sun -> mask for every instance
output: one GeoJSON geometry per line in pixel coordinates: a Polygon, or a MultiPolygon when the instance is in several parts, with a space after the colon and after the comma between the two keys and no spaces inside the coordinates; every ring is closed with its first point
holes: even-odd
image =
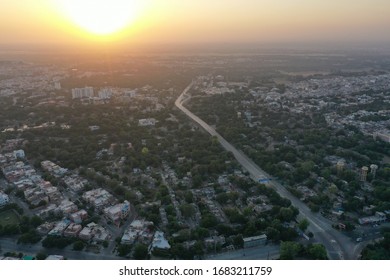
{"type": "Polygon", "coordinates": [[[117,32],[127,27],[136,19],[140,12],[141,8],[141,1],[133,0],[57,0],[60,8],[65,15],[78,26],[87,31],[96,35],[109,35],[117,32]]]}

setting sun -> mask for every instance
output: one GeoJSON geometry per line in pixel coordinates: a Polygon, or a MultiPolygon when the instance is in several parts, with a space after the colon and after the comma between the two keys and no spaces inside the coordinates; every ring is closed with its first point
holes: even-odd
{"type": "Polygon", "coordinates": [[[71,19],[78,26],[91,33],[98,35],[108,35],[119,31],[125,28],[133,22],[139,14],[141,8],[140,1],[130,0],[85,0],[81,1],[77,0],[57,0],[64,14],[71,19]]]}

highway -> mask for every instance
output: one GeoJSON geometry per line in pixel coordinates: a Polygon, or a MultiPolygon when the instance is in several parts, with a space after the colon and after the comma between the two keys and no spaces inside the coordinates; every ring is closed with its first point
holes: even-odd
{"type": "MultiPolygon", "coordinates": [[[[281,184],[274,180],[272,180],[267,185],[275,189],[281,196],[290,200],[294,206],[298,208],[300,212],[300,218],[306,218],[310,223],[308,230],[313,232],[315,240],[323,244],[326,248],[330,259],[357,259],[360,252],[357,249],[358,245],[348,237],[333,228],[331,222],[319,214],[317,213],[313,213],[305,204],[285,189],[281,184]]],[[[253,180],[257,182],[259,178],[273,178],[263,170],[243,153],[237,149],[205,122],[186,108],[185,108],[183,104],[191,99],[191,95],[187,92],[193,87],[193,82],[184,89],[184,90],[175,102],[175,106],[198,124],[211,135],[216,137],[225,150],[231,152],[244,169],[248,171],[253,180]]]]}

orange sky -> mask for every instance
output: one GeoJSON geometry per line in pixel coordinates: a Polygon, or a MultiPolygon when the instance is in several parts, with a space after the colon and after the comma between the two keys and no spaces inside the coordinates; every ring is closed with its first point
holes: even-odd
{"type": "MultiPolygon", "coordinates": [[[[71,20],[70,16],[60,9],[58,4],[59,0],[1,0],[0,8],[0,28],[1,44],[38,44],[42,43],[77,44],[85,44],[105,41],[123,43],[218,43],[222,42],[245,43],[261,42],[265,43],[282,42],[314,42],[321,41],[338,42],[390,42],[390,1],[385,0],[243,0],[126,0],[136,3],[146,3],[143,8],[137,11],[136,17],[127,28],[115,36],[93,36],[87,31],[71,20]]],[[[109,20],[116,15],[111,13],[106,16],[104,20],[109,20]]],[[[112,4],[113,0],[94,0],[112,4]]],[[[92,7],[90,13],[94,13],[92,7]]]]}

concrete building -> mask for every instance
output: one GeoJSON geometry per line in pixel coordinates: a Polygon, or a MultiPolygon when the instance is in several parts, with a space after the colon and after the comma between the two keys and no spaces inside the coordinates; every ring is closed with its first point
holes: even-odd
{"type": "Polygon", "coordinates": [[[38,216],[44,219],[48,218],[51,215],[55,215],[58,210],[58,209],[56,204],[49,204],[47,207],[38,212],[38,216]]]}
{"type": "Polygon", "coordinates": [[[97,189],[85,192],[82,197],[89,203],[93,205],[96,209],[100,210],[104,208],[104,206],[111,204],[115,199],[114,198],[110,193],[105,190],[101,188],[97,189]]]}
{"type": "Polygon", "coordinates": [[[104,211],[105,216],[115,224],[117,225],[121,224],[119,223],[128,216],[130,212],[130,203],[127,201],[123,201],[125,202],[109,207],[105,208],[104,211]]]}
{"type": "Polygon", "coordinates": [[[61,90],[61,83],[59,82],[54,82],[54,88],[57,90],[61,90]]]}
{"type": "Polygon", "coordinates": [[[88,224],[87,226],[82,229],[79,233],[79,237],[80,239],[88,241],[92,239],[94,231],[92,226],[90,225],[92,224],[88,224]]]}
{"type": "Polygon", "coordinates": [[[56,164],[50,161],[43,161],[42,163],[41,161],[41,166],[44,170],[49,172],[50,173],[54,176],[57,177],[61,177],[65,175],[68,171],[68,169],[64,168],[62,168],[56,164]]]}
{"type": "Polygon", "coordinates": [[[156,122],[157,121],[153,118],[150,118],[146,119],[140,119],[139,122],[139,124],[137,125],[142,126],[155,126],[156,122]]]}
{"type": "Polygon", "coordinates": [[[373,178],[375,178],[377,170],[378,170],[378,166],[374,164],[371,164],[370,167],[371,172],[370,173],[372,174],[373,178]]]}
{"type": "Polygon", "coordinates": [[[46,222],[41,225],[37,227],[37,232],[42,235],[46,235],[54,228],[55,224],[55,223],[46,222]]]}
{"type": "Polygon", "coordinates": [[[15,150],[13,153],[15,158],[18,159],[23,159],[25,158],[25,154],[24,150],[15,150]]]}
{"type": "Polygon", "coordinates": [[[8,204],[9,204],[9,199],[8,195],[1,192],[0,193],[0,207],[4,206],[8,204]]]}
{"type": "Polygon", "coordinates": [[[361,181],[365,182],[367,179],[367,175],[369,168],[365,166],[364,165],[361,169],[360,178],[361,181]]]}
{"type": "Polygon", "coordinates": [[[49,188],[44,188],[43,190],[48,197],[51,202],[59,201],[61,198],[62,197],[60,192],[59,192],[58,188],[54,187],[47,187],[49,188]]]}
{"type": "Polygon", "coordinates": [[[111,239],[111,235],[108,230],[101,226],[97,226],[96,228],[95,226],[93,240],[96,242],[102,242],[107,241],[111,239]]]}
{"type": "Polygon", "coordinates": [[[92,98],[94,95],[94,91],[93,87],[85,87],[83,88],[76,88],[72,89],[72,99],[90,98],[92,98]]]}
{"type": "Polygon", "coordinates": [[[134,220],[130,225],[128,229],[126,230],[125,231],[122,237],[121,242],[123,244],[132,244],[137,240],[138,240],[143,243],[147,243],[147,242],[152,240],[153,238],[153,234],[149,229],[149,227],[153,225],[153,222],[146,221],[142,220],[134,220]]]}
{"type": "Polygon", "coordinates": [[[204,239],[204,243],[206,247],[213,248],[215,248],[216,245],[223,245],[226,241],[225,237],[221,235],[222,236],[215,236],[209,237],[204,239]]]}
{"type": "Polygon", "coordinates": [[[267,241],[267,237],[264,233],[263,235],[256,236],[244,238],[244,248],[256,247],[257,246],[265,245],[267,241]]]}
{"type": "Polygon", "coordinates": [[[63,179],[63,181],[67,188],[68,188],[74,192],[79,192],[83,190],[86,184],[87,186],[88,182],[86,179],[85,179],[77,175],[68,175],[70,176],[65,176],[63,179]]]}
{"type": "Polygon", "coordinates": [[[102,242],[110,239],[112,237],[111,236],[107,230],[101,226],[98,225],[92,222],[82,229],[79,234],[79,238],[87,241],[92,239],[97,242],[102,242]]]}
{"type": "Polygon", "coordinates": [[[63,235],[63,233],[68,226],[70,225],[70,221],[68,220],[65,220],[58,222],[55,226],[48,234],[48,235],[61,236],[63,235]]]}
{"type": "Polygon", "coordinates": [[[169,250],[171,247],[168,241],[164,236],[164,233],[160,231],[156,231],[151,245],[150,246],[150,251],[154,250],[155,249],[165,250],[169,250]]]}
{"type": "Polygon", "coordinates": [[[110,99],[112,96],[112,90],[109,88],[105,88],[100,90],[99,89],[98,96],[101,99],[110,99]]]}
{"type": "Polygon", "coordinates": [[[50,255],[45,259],[48,260],[64,260],[64,256],[60,255],[50,255]]]}
{"type": "Polygon", "coordinates": [[[74,213],[69,216],[70,220],[77,224],[81,224],[82,222],[88,218],[88,212],[82,209],[74,213]]]}
{"type": "Polygon", "coordinates": [[[79,224],[71,223],[65,230],[63,233],[64,236],[67,237],[77,237],[81,230],[82,230],[82,226],[79,224]]]}
{"type": "Polygon", "coordinates": [[[374,216],[364,217],[359,219],[359,224],[363,225],[379,223],[385,222],[387,219],[387,217],[385,213],[381,212],[376,212],[374,216]]]}
{"type": "Polygon", "coordinates": [[[58,211],[62,213],[64,215],[68,215],[77,211],[78,211],[78,208],[76,204],[70,201],[65,199],[61,203],[58,207],[58,211]]]}

